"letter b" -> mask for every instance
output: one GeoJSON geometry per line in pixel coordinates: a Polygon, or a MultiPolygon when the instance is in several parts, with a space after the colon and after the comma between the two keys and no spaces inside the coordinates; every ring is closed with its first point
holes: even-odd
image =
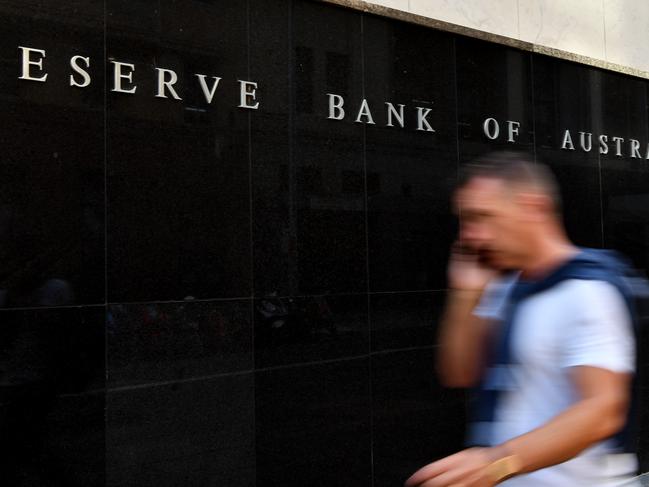
{"type": "Polygon", "coordinates": [[[344,118],[345,114],[343,107],[344,103],[344,99],[340,95],[332,94],[326,94],[329,98],[329,114],[328,119],[341,120],[344,118]]]}

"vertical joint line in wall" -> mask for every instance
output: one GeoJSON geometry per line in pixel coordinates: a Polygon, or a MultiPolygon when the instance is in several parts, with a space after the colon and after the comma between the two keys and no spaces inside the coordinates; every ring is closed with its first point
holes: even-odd
{"type": "MultiPolygon", "coordinates": [[[[368,342],[368,353],[367,370],[369,382],[369,410],[370,432],[370,467],[371,485],[374,486],[375,480],[374,457],[374,437],[373,404],[372,369],[372,361],[371,350],[372,346],[371,317],[370,301],[369,234],[369,208],[367,158],[367,125],[363,124],[362,148],[364,195],[364,219],[365,241],[366,263],[366,300],[367,320],[368,342]]],[[[362,98],[366,98],[366,78],[365,45],[364,14],[360,13],[360,31],[361,43],[360,41],[362,98]]]]}
{"type": "MultiPolygon", "coordinates": [[[[252,113],[248,110],[247,126],[248,136],[249,196],[249,241],[250,247],[249,251],[250,265],[250,297],[249,302],[250,337],[252,365],[252,398],[252,430],[256,431],[257,416],[256,403],[256,376],[255,371],[256,367],[255,338],[255,326],[254,299],[255,293],[254,282],[254,243],[253,239],[254,235],[253,212],[253,190],[252,137],[252,113]]],[[[251,38],[250,33],[251,27],[250,14],[250,0],[246,0],[246,61],[247,65],[246,70],[247,79],[251,79],[251,38]]],[[[253,434],[252,442],[253,453],[257,448],[257,439],[255,434],[253,434]]]]}
{"type": "MultiPolygon", "coordinates": [[[[364,191],[364,228],[365,236],[366,270],[365,274],[366,282],[367,311],[368,343],[368,353],[371,353],[371,339],[370,312],[370,270],[369,247],[369,205],[368,182],[367,153],[367,125],[363,123],[362,148],[363,177],[364,191]]],[[[364,15],[360,13],[361,59],[361,72],[362,98],[366,99],[366,78],[365,71],[366,67],[365,56],[365,46],[364,15]]]]}
{"type": "MultiPolygon", "coordinates": [[[[253,299],[255,295],[254,254],[254,232],[253,215],[253,177],[252,134],[252,113],[248,109],[247,118],[248,152],[248,163],[249,175],[248,180],[249,202],[249,243],[250,247],[249,252],[250,264],[250,294],[253,299]]],[[[250,15],[250,1],[246,0],[246,71],[247,79],[251,79],[251,39],[250,32],[251,28],[250,15]]]]}
{"type": "MultiPolygon", "coordinates": [[[[254,267],[254,247],[253,200],[253,185],[252,142],[252,113],[248,111],[247,123],[248,137],[248,155],[249,177],[248,183],[249,189],[249,239],[250,247],[249,252],[250,264],[250,312],[251,334],[251,344],[253,371],[256,366],[255,359],[255,336],[254,332],[255,328],[254,303],[255,289],[254,285],[255,281],[254,267]]],[[[251,25],[250,18],[250,0],[246,1],[246,27],[247,79],[250,79],[251,71],[251,64],[250,59],[251,55],[250,40],[250,30],[251,25]]]]}
{"type": "MultiPolygon", "coordinates": [[[[369,301],[370,283],[369,254],[369,236],[368,213],[368,182],[367,159],[367,125],[363,124],[362,150],[363,166],[364,196],[364,215],[365,237],[366,265],[366,291],[369,301]]],[[[361,74],[362,98],[366,99],[366,78],[365,71],[366,67],[365,56],[365,43],[364,20],[364,14],[360,13],[360,18],[361,54],[361,74]]]]}
{"type": "MultiPolygon", "coordinates": [[[[457,43],[457,38],[453,36],[452,43],[452,50],[453,54],[452,56],[453,64],[452,71],[454,79],[453,81],[455,100],[455,114],[456,136],[456,180],[455,185],[458,184],[460,177],[461,158],[460,153],[460,136],[459,113],[459,99],[458,76],[458,66],[457,43]]],[[[460,209],[458,209],[458,236],[459,234],[459,229],[462,218],[462,213],[460,209]]]]}
{"type": "MultiPolygon", "coordinates": [[[[365,79],[366,81],[365,70],[365,51],[364,38],[365,40],[364,31],[364,19],[363,14],[359,12],[360,20],[360,31],[361,43],[360,47],[361,63],[361,80],[362,94],[362,98],[365,98],[366,94],[365,79]]],[[[365,124],[362,125],[365,126],[365,124]]]]}
{"type": "Polygon", "coordinates": [[[536,124],[535,101],[534,64],[534,57],[533,53],[529,53],[530,63],[529,76],[530,74],[531,96],[531,105],[532,114],[531,112],[532,122],[532,141],[533,159],[536,164],[537,161],[537,156],[536,147],[537,141],[536,124]]]}
{"type": "MultiPolygon", "coordinates": [[[[287,157],[288,193],[287,197],[288,217],[289,241],[292,242],[297,240],[296,233],[296,222],[294,204],[294,188],[295,184],[294,177],[294,160],[293,137],[295,119],[294,110],[293,70],[294,66],[293,31],[292,27],[293,17],[293,0],[287,2],[288,13],[287,18],[287,43],[286,47],[287,57],[287,71],[286,73],[287,79],[288,123],[287,142],[288,152],[287,157]]],[[[288,254],[288,270],[287,274],[288,278],[288,295],[298,294],[299,290],[297,284],[300,280],[295,271],[295,262],[299,256],[298,245],[291,245],[291,249],[288,254]]]]}
{"type": "MultiPolygon", "coordinates": [[[[103,63],[104,78],[103,101],[103,146],[104,186],[104,304],[107,305],[108,301],[108,212],[107,208],[108,204],[108,186],[107,181],[108,173],[107,169],[108,161],[108,119],[107,115],[108,105],[108,72],[107,63],[103,63]]],[[[107,8],[106,4],[107,0],[103,1],[103,53],[104,59],[107,59],[107,8]]]]}
{"type": "Polygon", "coordinates": [[[599,192],[599,196],[600,218],[600,238],[601,246],[604,247],[604,226],[603,203],[603,182],[602,180],[603,176],[602,171],[602,167],[601,154],[598,154],[598,170],[599,192]]]}
{"type": "MultiPolygon", "coordinates": [[[[457,162],[456,169],[456,183],[459,179],[460,162],[460,137],[459,114],[459,103],[458,98],[459,94],[458,85],[458,72],[457,67],[458,63],[457,52],[457,44],[455,36],[452,41],[453,56],[452,57],[454,65],[452,70],[454,78],[455,104],[455,114],[456,136],[456,158],[457,162]]],[[[460,219],[461,215],[459,215],[460,219]]]]}
{"type": "MultiPolygon", "coordinates": [[[[104,323],[104,386],[105,388],[109,380],[108,373],[108,346],[106,322],[108,307],[108,219],[108,212],[107,208],[108,202],[108,188],[107,179],[108,173],[107,169],[108,161],[108,127],[107,106],[108,94],[107,96],[108,72],[107,63],[103,63],[104,76],[103,103],[104,139],[103,143],[104,185],[104,311],[103,315],[104,323]]],[[[106,0],[103,1],[103,59],[107,59],[107,11],[106,0]]],[[[107,403],[107,395],[104,393],[103,404],[104,448],[104,454],[107,450],[108,442],[106,431],[106,427],[108,418],[107,403]]]]}

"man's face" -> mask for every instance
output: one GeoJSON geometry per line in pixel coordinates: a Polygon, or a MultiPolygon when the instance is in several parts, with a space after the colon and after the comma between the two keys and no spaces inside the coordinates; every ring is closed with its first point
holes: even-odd
{"type": "Polygon", "coordinates": [[[484,177],[474,177],[458,190],[455,196],[455,206],[460,218],[460,240],[463,245],[478,254],[482,262],[488,266],[499,270],[520,268],[529,253],[530,224],[516,192],[509,188],[500,179],[484,177]]]}

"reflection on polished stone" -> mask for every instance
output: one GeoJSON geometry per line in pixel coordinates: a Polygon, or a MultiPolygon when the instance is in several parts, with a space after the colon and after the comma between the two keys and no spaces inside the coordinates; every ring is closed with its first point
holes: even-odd
{"type": "Polygon", "coordinates": [[[444,389],[436,382],[434,366],[434,349],[378,354],[372,356],[372,395],[374,487],[389,487],[402,484],[416,470],[433,461],[460,450],[464,444],[465,400],[464,391],[444,389]]]}
{"type": "Polygon", "coordinates": [[[183,380],[239,370],[248,370],[252,368],[252,344],[251,301],[220,301],[133,305],[113,305],[109,307],[107,318],[107,340],[108,354],[107,373],[110,387],[159,381],[183,380]]]}
{"type": "Polygon", "coordinates": [[[284,296],[296,292],[298,272],[295,244],[297,233],[295,218],[296,206],[292,196],[295,190],[294,173],[294,161],[291,156],[290,112],[291,108],[291,95],[289,81],[289,24],[286,20],[289,15],[290,0],[256,0],[250,4],[250,30],[255,33],[250,40],[250,78],[259,82],[260,98],[264,100],[264,109],[251,118],[251,169],[254,281],[254,296],[262,296],[274,292],[284,296]]]}
{"type": "Polygon", "coordinates": [[[381,293],[370,295],[370,306],[372,351],[379,351],[400,349],[404,348],[432,346],[437,344],[437,327],[446,293],[439,291],[433,292],[381,293]]]}
{"type": "MultiPolygon", "coordinates": [[[[610,152],[601,156],[603,229],[605,246],[619,250],[632,259],[635,265],[646,272],[649,272],[649,211],[649,167],[645,159],[633,158],[628,150],[622,149],[623,157],[618,157],[612,145],[610,152]]],[[[646,82],[611,73],[602,73],[602,91],[603,133],[625,138],[624,145],[628,147],[628,139],[634,138],[646,143],[649,139],[647,96],[647,87],[646,82]]],[[[647,155],[643,149],[643,156],[647,155]]]]}
{"type": "Polygon", "coordinates": [[[0,414],[0,446],[4,452],[0,461],[3,485],[21,486],[28,485],[104,486],[104,346],[103,307],[78,308],[0,311],[0,414]]]}
{"type": "Polygon", "coordinates": [[[602,123],[601,100],[601,72],[593,68],[582,67],[544,56],[534,55],[534,86],[536,142],[536,155],[538,161],[548,164],[558,179],[563,200],[563,215],[568,234],[576,244],[591,247],[601,247],[603,243],[600,192],[600,171],[598,150],[594,145],[590,152],[561,150],[565,130],[569,130],[578,136],[580,131],[591,130],[595,135],[601,131],[602,123]]]}
{"type": "Polygon", "coordinates": [[[246,373],[221,377],[209,380],[189,381],[110,391],[107,396],[106,429],[107,459],[107,485],[111,487],[134,485],[141,487],[161,487],[231,485],[255,487],[253,375],[246,373]]]}
{"type": "Polygon", "coordinates": [[[604,223],[604,238],[605,246],[617,249],[630,258],[637,267],[647,273],[649,269],[649,211],[649,191],[649,169],[644,162],[621,160],[602,160],[602,207],[604,223]]]}
{"type": "MultiPolygon", "coordinates": [[[[643,387],[640,391],[640,405],[638,409],[639,413],[639,429],[637,433],[638,441],[638,455],[640,462],[639,472],[645,472],[649,471],[649,391],[649,387],[643,387]]],[[[644,377],[647,377],[647,371],[644,372],[644,377]]]]}
{"type": "MultiPolygon", "coordinates": [[[[630,159],[629,142],[631,138],[642,140],[642,145],[646,148],[649,127],[647,99],[647,81],[611,72],[601,72],[602,96],[602,132],[612,137],[616,136],[625,138],[622,146],[626,146],[622,152],[630,159]]],[[[611,150],[603,159],[612,159],[615,151],[611,150]]],[[[612,141],[611,146],[615,145],[612,141]]]]}
{"type": "Polygon", "coordinates": [[[190,2],[145,2],[134,4],[120,0],[108,0],[107,51],[110,58],[132,63],[136,66],[137,88],[143,95],[109,93],[107,110],[108,130],[108,272],[109,300],[123,302],[196,298],[245,297],[251,295],[249,162],[248,112],[237,108],[238,80],[247,80],[246,37],[246,11],[234,0],[214,4],[190,2]],[[178,77],[177,88],[183,100],[155,97],[156,73],[152,68],[138,71],[137,66],[154,66],[174,70],[178,77]],[[194,73],[223,77],[214,104],[206,103],[194,73]]]}
{"type": "MultiPolygon", "coordinates": [[[[637,372],[639,388],[638,415],[638,429],[636,433],[638,440],[638,454],[640,462],[640,472],[649,472],[649,329],[646,327],[638,331],[636,345],[638,352],[638,368],[637,372]]],[[[645,308],[644,313],[648,312],[645,308]]]]}
{"type": "Polygon", "coordinates": [[[2,163],[0,167],[0,270],[0,307],[60,306],[70,304],[95,304],[104,302],[104,158],[103,83],[103,7],[102,2],[93,0],[77,5],[77,15],[69,15],[69,6],[54,2],[0,2],[0,23],[3,41],[0,45],[2,72],[0,78],[2,163]],[[50,80],[46,83],[20,80],[21,68],[19,45],[46,51],[45,71],[50,80]],[[69,58],[80,51],[99,62],[88,71],[96,82],[85,90],[73,90],[68,85],[69,58]],[[65,288],[60,296],[50,290],[57,286],[65,288]]]}
{"type": "Polygon", "coordinates": [[[453,41],[451,35],[368,16],[364,21],[365,77],[365,94],[371,107],[377,107],[376,124],[366,126],[366,152],[368,207],[368,242],[370,291],[396,291],[445,288],[445,272],[439,263],[445,260],[451,243],[455,237],[455,226],[450,214],[450,196],[457,179],[457,138],[455,114],[455,83],[453,41]],[[414,105],[430,111],[426,117],[434,132],[413,129],[419,126],[414,105]],[[403,105],[403,129],[395,116],[391,121],[393,127],[386,127],[389,112],[386,102],[396,107],[403,105]]]}
{"type": "Polygon", "coordinates": [[[291,293],[305,294],[361,292],[366,290],[367,257],[365,245],[365,207],[363,165],[363,126],[350,119],[340,121],[328,120],[327,92],[333,92],[359,99],[362,89],[361,34],[361,13],[333,9],[312,2],[298,1],[293,4],[291,22],[292,35],[290,47],[292,63],[291,68],[290,89],[295,102],[292,112],[291,141],[292,159],[288,161],[289,193],[285,195],[290,223],[288,244],[294,256],[289,255],[289,273],[293,273],[291,293]]]}
{"type": "MultiPolygon", "coordinates": [[[[274,38],[288,40],[288,51],[278,50],[271,58],[274,62],[263,67],[258,66],[252,69],[275,88],[276,97],[266,119],[253,124],[253,167],[255,274],[258,283],[257,296],[276,292],[280,294],[306,294],[360,292],[366,288],[365,209],[363,186],[363,128],[352,121],[327,121],[327,92],[334,89],[347,93],[359,94],[361,87],[360,14],[331,9],[311,2],[293,2],[288,13],[292,37],[288,39],[288,25],[283,19],[273,16],[279,24],[274,38]],[[331,20],[322,23],[323,16],[331,20]],[[281,108],[282,99],[288,102],[281,108]]],[[[263,51],[265,43],[262,38],[256,46],[263,51]]]]}
{"type": "Polygon", "coordinates": [[[335,122],[327,119],[327,92],[334,90],[343,94],[360,94],[361,87],[360,15],[309,2],[277,2],[257,1],[251,7],[251,29],[259,34],[252,39],[252,74],[265,86],[269,101],[266,112],[252,120],[252,152],[253,230],[255,293],[258,297],[273,293],[284,295],[353,292],[365,291],[366,285],[365,208],[363,165],[363,128],[351,120],[335,122]],[[269,22],[275,22],[273,30],[268,28],[269,22]],[[331,20],[322,23],[323,16],[331,20]],[[289,39],[289,27],[294,36],[289,39]]]}
{"type": "Polygon", "coordinates": [[[460,142],[459,146],[461,162],[469,161],[479,155],[494,150],[520,150],[533,152],[534,132],[530,54],[525,52],[499,46],[482,41],[459,37],[456,41],[458,116],[460,142]],[[499,128],[497,137],[492,126],[490,132],[493,140],[485,135],[483,124],[489,117],[497,123],[499,128]],[[521,125],[512,125],[510,134],[508,120],[521,125]]]}
{"type": "Polygon", "coordinates": [[[256,373],[255,386],[257,484],[257,485],[294,487],[311,486],[346,487],[352,486],[367,487],[372,485],[371,468],[370,405],[369,358],[324,364],[282,368],[256,373]]]}
{"type": "Polygon", "coordinates": [[[296,298],[283,298],[275,296],[268,296],[255,301],[255,365],[259,368],[296,363],[335,359],[368,354],[369,347],[369,333],[367,309],[367,297],[364,293],[357,295],[324,295],[296,298]]]}

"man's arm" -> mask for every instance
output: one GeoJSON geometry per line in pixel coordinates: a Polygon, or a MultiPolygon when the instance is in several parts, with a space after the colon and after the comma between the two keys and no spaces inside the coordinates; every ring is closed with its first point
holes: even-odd
{"type": "Polygon", "coordinates": [[[527,472],[557,464],[572,458],[588,447],[617,433],[625,424],[629,400],[631,374],[615,372],[597,367],[583,366],[572,369],[571,374],[581,400],[539,428],[509,441],[502,445],[501,450],[515,455],[519,458],[522,472],[527,472]]]}
{"type": "Polygon", "coordinates": [[[571,370],[575,385],[581,397],[579,401],[542,426],[503,444],[489,448],[474,448],[465,450],[428,465],[417,472],[406,481],[406,487],[446,487],[457,484],[467,487],[491,487],[500,481],[488,467],[500,459],[510,457],[514,459],[515,471],[510,474],[526,473],[557,464],[572,458],[588,447],[613,435],[621,429],[625,421],[629,398],[629,388],[630,374],[613,372],[602,368],[583,366],[571,370]]]}
{"type": "Polygon", "coordinates": [[[474,312],[488,283],[495,275],[495,271],[481,264],[476,254],[469,253],[456,243],[453,248],[448,268],[449,291],[440,327],[439,338],[440,347],[437,366],[441,382],[447,387],[473,387],[482,375],[485,344],[489,327],[488,320],[476,316],[474,312]]]}
{"type": "Polygon", "coordinates": [[[488,334],[488,321],[475,315],[474,310],[481,298],[482,290],[478,289],[451,289],[448,295],[445,309],[441,322],[439,337],[440,347],[437,366],[438,374],[443,385],[447,387],[471,387],[477,384],[483,369],[483,359],[485,344],[488,334]]]}

